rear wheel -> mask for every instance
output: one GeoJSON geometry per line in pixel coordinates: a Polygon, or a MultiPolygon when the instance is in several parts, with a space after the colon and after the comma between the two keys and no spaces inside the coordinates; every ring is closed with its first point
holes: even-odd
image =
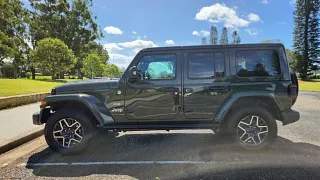
{"type": "Polygon", "coordinates": [[[45,129],[45,137],[46,141],[50,148],[59,153],[66,155],[74,155],[84,150],[87,148],[89,141],[93,134],[94,130],[91,123],[89,118],[84,114],[75,110],[71,109],[66,109],[58,111],[51,116],[49,118],[46,124],[45,129]]]}
{"type": "Polygon", "coordinates": [[[277,135],[277,125],[273,116],[265,109],[261,107],[250,107],[244,108],[239,110],[232,115],[231,115],[229,123],[229,130],[232,134],[232,138],[242,147],[249,150],[258,150],[266,148],[271,145],[274,141],[277,135]]]}

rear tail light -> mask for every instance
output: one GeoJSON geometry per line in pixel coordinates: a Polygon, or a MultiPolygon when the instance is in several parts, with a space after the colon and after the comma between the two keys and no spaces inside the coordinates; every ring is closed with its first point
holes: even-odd
{"type": "Polygon", "coordinates": [[[296,98],[297,96],[297,90],[298,86],[294,84],[292,84],[288,86],[288,93],[290,98],[296,98]]]}

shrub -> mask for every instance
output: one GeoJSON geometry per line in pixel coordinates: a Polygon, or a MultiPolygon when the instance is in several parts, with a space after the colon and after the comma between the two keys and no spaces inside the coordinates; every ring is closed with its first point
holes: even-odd
{"type": "Polygon", "coordinates": [[[7,78],[13,78],[14,76],[14,68],[12,63],[8,62],[4,63],[0,68],[0,72],[1,70],[2,77],[7,78]]]}
{"type": "Polygon", "coordinates": [[[31,79],[29,78],[33,75],[32,74],[31,72],[27,72],[26,75],[27,79],[31,79]]]}

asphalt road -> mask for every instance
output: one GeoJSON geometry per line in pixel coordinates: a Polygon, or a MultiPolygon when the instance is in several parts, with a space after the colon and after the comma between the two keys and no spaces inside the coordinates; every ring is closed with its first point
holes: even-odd
{"type": "Polygon", "coordinates": [[[0,169],[0,179],[54,179],[59,178],[104,179],[258,179],[320,179],[320,104],[320,93],[301,92],[294,109],[301,113],[301,121],[285,126],[278,122],[278,137],[273,145],[267,150],[260,152],[250,152],[238,149],[234,144],[227,142],[225,138],[218,137],[208,130],[195,131],[191,130],[183,131],[150,131],[122,133],[115,138],[106,132],[102,133],[93,141],[86,152],[77,156],[61,156],[54,153],[43,143],[34,151],[23,156],[4,168],[0,169]]]}

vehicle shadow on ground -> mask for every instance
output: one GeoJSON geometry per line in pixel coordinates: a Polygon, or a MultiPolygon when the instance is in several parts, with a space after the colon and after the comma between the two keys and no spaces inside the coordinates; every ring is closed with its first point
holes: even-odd
{"type": "Polygon", "coordinates": [[[278,137],[274,144],[269,149],[259,152],[251,152],[239,149],[237,145],[228,141],[226,139],[210,133],[195,133],[185,134],[181,133],[151,134],[126,134],[113,138],[101,132],[91,143],[89,149],[83,153],[75,156],[62,156],[53,152],[47,148],[40,152],[36,153],[29,157],[27,164],[27,168],[32,169],[34,175],[45,177],[80,177],[102,174],[108,176],[120,175],[140,179],[153,179],[157,178],[164,179],[219,179],[223,178],[234,179],[268,179],[319,179],[320,175],[320,147],[306,143],[295,143],[282,137],[278,137]],[[111,161],[192,161],[211,162],[208,164],[142,164],[129,165],[125,164],[119,165],[73,165],[45,166],[34,166],[33,163],[54,163],[95,162],[108,162],[111,161]]]}

